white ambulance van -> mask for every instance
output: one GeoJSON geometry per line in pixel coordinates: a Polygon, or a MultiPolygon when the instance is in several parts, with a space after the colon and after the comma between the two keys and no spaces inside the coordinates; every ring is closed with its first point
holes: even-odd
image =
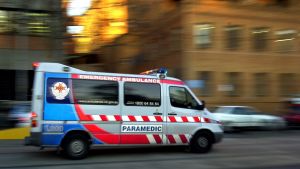
{"type": "Polygon", "coordinates": [[[166,69],[158,69],[145,72],[139,75],[95,72],[84,71],[71,67],[56,63],[34,63],[35,71],[34,83],[32,101],[31,131],[30,136],[25,138],[25,145],[31,145],[43,147],[56,147],[60,150],[68,157],[72,159],[81,159],[86,157],[91,146],[100,146],[145,145],[149,146],[180,145],[185,145],[189,147],[192,152],[203,153],[209,152],[214,143],[220,142],[223,136],[222,126],[210,112],[206,109],[204,105],[181,80],[168,77],[166,69]]]}

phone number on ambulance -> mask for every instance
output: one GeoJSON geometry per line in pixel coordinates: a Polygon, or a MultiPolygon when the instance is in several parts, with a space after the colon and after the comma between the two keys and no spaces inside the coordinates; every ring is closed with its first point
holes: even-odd
{"type": "Polygon", "coordinates": [[[126,105],[133,106],[160,106],[160,102],[150,102],[136,101],[128,101],[127,100],[126,105]]]}

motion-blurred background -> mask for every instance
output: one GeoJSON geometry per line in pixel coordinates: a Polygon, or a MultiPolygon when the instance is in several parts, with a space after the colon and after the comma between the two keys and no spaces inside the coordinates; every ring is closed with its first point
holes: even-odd
{"type": "Polygon", "coordinates": [[[299,100],[295,100],[300,95],[300,52],[300,1],[296,0],[0,0],[0,74],[1,78],[0,87],[0,126],[4,128],[8,126],[22,126],[27,124],[29,118],[26,114],[16,115],[20,112],[27,112],[30,105],[33,77],[32,62],[57,62],[85,70],[126,73],[137,73],[159,67],[168,67],[169,75],[185,80],[201,100],[205,100],[209,108],[222,105],[245,106],[251,106],[268,114],[283,115],[290,113],[299,113],[299,100]]]}

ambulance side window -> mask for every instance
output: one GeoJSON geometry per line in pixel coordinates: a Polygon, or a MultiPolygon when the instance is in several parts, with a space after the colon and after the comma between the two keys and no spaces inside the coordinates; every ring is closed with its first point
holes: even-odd
{"type": "Polygon", "coordinates": [[[73,81],[74,103],[79,104],[87,104],[106,105],[118,105],[118,82],[114,81],[91,80],[90,80],[75,79],[71,80],[73,81]]]}
{"type": "Polygon", "coordinates": [[[101,105],[119,105],[119,85],[117,81],[95,80],[76,79],[58,78],[48,78],[47,81],[47,95],[46,95],[48,103],[65,104],[80,104],[101,105]]]}
{"type": "Polygon", "coordinates": [[[159,107],[161,104],[161,88],[160,84],[152,83],[141,83],[131,82],[127,82],[125,83],[124,84],[124,104],[127,106],[142,106],[155,107],[159,107]]]}
{"type": "Polygon", "coordinates": [[[196,109],[198,105],[197,101],[196,101],[190,93],[183,87],[181,87],[171,86],[169,89],[170,99],[171,105],[174,107],[183,108],[192,109],[196,109]]]}

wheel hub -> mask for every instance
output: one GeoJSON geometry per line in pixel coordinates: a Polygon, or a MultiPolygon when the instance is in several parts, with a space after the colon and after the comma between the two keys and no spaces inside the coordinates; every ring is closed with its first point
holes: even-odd
{"type": "Polygon", "coordinates": [[[199,139],[197,141],[199,146],[202,147],[207,147],[208,145],[208,139],[204,137],[199,137],[199,139]]]}
{"type": "Polygon", "coordinates": [[[82,152],[84,148],[84,144],[80,141],[77,140],[71,143],[71,149],[74,153],[78,154],[82,152]]]}

